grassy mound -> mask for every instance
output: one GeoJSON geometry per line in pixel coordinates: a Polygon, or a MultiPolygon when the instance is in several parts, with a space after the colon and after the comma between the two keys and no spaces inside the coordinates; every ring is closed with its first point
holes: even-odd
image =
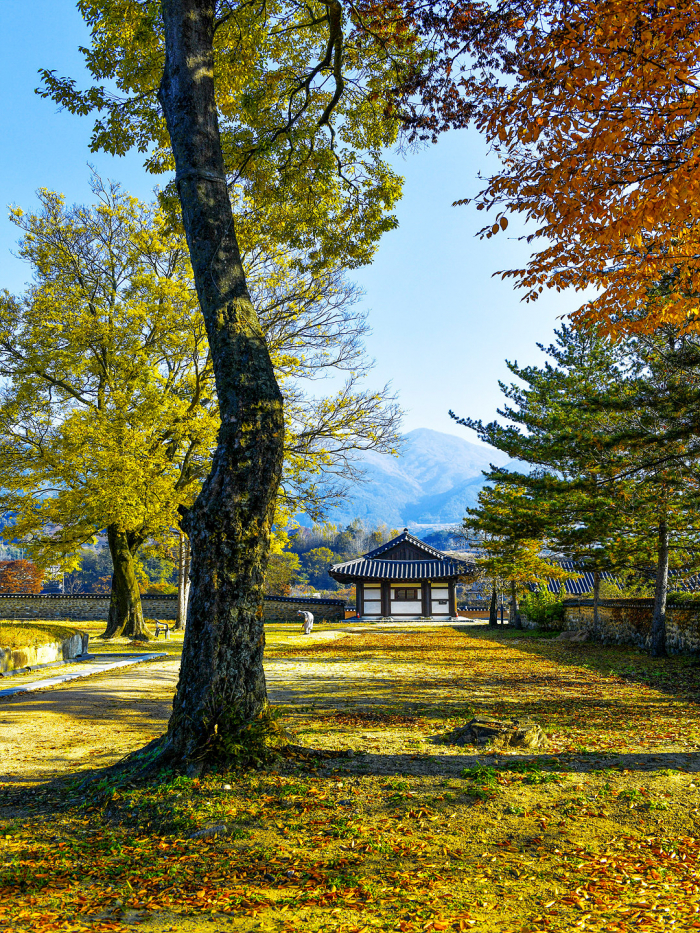
{"type": "Polygon", "coordinates": [[[4,648],[17,648],[34,647],[63,640],[77,633],[77,629],[62,624],[45,621],[13,621],[11,622],[0,622],[0,645],[4,648]]]}

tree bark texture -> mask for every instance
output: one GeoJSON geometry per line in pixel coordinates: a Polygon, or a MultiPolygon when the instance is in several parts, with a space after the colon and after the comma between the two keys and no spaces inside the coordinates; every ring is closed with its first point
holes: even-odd
{"type": "Polygon", "coordinates": [[[496,626],[498,622],[497,611],[497,593],[495,585],[492,590],[490,605],[489,610],[489,626],[496,626]]]}
{"type": "Polygon", "coordinates": [[[178,597],[177,618],[175,626],[175,630],[184,630],[186,621],[190,587],[190,547],[188,537],[180,531],[178,547],[178,597]]]}
{"type": "Polygon", "coordinates": [[[657,551],[657,565],[655,587],[655,597],[651,631],[651,656],[656,657],[667,657],[666,640],[666,606],[668,590],[669,550],[669,532],[667,519],[663,518],[659,523],[657,551]]]}
{"type": "Polygon", "coordinates": [[[107,527],[108,542],[113,565],[112,583],[107,628],[101,637],[106,638],[121,636],[145,639],[150,637],[144,622],[140,592],[135,569],[134,557],[137,549],[142,544],[142,539],[133,534],[122,531],[115,524],[107,527]]]}
{"type": "Polygon", "coordinates": [[[600,572],[596,570],[593,574],[593,615],[594,629],[597,635],[600,631],[599,604],[600,590],[600,572]]]}
{"type": "Polygon", "coordinates": [[[191,544],[191,585],[180,677],[168,730],[167,753],[181,763],[206,758],[219,736],[224,740],[266,708],[267,696],[262,662],[264,645],[263,589],[276,496],[281,474],[283,453],[283,404],[264,337],[248,291],[237,242],[220,141],[214,86],[214,0],[162,0],[166,62],[159,92],[176,165],[176,179],[195,283],[211,350],[222,423],[210,473],[199,496],[182,523],[191,544]]]}
{"type": "Polygon", "coordinates": [[[515,629],[523,629],[522,620],[517,595],[517,590],[515,581],[511,581],[511,603],[512,623],[515,629]]]}

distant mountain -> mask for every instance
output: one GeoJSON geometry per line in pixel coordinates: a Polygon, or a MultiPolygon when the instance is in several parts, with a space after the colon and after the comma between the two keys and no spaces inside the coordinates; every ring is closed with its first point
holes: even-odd
{"type": "Polygon", "coordinates": [[[362,466],[367,480],[353,486],[346,500],[329,515],[329,520],[342,526],[358,518],[372,526],[383,522],[395,528],[423,525],[432,526],[461,522],[466,507],[474,504],[485,481],[481,471],[489,468],[489,464],[504,466],[510,461],[501,451],[470,443],[455,436],[421,428],[408,433],[400,456],[396,458],[372,452],[365,454],[362,466]]]}

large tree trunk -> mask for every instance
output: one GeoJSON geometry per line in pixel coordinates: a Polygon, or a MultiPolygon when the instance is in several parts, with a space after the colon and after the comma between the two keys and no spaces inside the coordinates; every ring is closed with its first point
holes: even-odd
{"type": "Polygon", "coordinates": [[[489,626],[497,626],[498,621],[497,612],[497,592],[494,584],[492,591],[489,612],[489,626]]]}
{"type": "Polygon", "coordinates": [[[600,631],[599,606],[600,586],[600,572],[596,570],[593,573],[593,614],[594,630],[597,635],[600,631]]]}
{"type": "Polygon", "coordinates": [[[186,619],[190,587],[190,547],[188,537],[182,532],[180,532],[178,550],[178,597],[177,618],[175,626],[175,630],[184,630],[186,619]]]}
{"type": "Polygon", "coordinates": [[[655,587],[655,598],[651,630],[651,656],[656,657],[666,657],[666,606],[668,590],[669,550],[669,533],[667,521],[665,517],[659,522],[657,553],[657,565],[655,587]]]}
{"type": "Polygon", "coordinates": [[[515,629],[522,629],[523,627],[517,595],[517,590],[515,581],[511,580],[511,606],[512,624],[515,629]]]}
{"type": "Polygon", "coordinates": [[[266,706],[267,696],[262,662],[264,645],[263,588],[275,502],[282,466],[284,425],[282,400],[264,337],[248,293],[237,242],[220,141],[214,87],[214,0],[162,0],[165,35],[165,66],[159,93],[175,159],[177,184],[197,292],[211,349],[222,425],[211,471],[195,504],[182,521],[192,550],[190,596],[179,683],[168,731],[167,754],[180,763],[204,759],[213,748],[226,746],[226,737],[237,733],[242,722],[253,720],[266,706]]]}
{"type": "Polygon", "coordinates": [[[135,568],[134,558],[136,551],[142,542],[141,538],[121,530],[114,524],[107,527],[108,540],[113,566],[112,586],[107,627],[101,638],[109,638],[123,636],[146,640],[150,637],[144,622],[141,599],[135,568]]]}

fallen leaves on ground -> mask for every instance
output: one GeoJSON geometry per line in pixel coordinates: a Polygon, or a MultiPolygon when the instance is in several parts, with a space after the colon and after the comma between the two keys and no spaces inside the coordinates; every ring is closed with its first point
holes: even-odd
{"type": "MultiPolygon", "coordinates": [[[[471,629],[427,628],[415,631],[369,632],[296,650],[315,664],[331,663],[342,688],[323,709],[317,687],[307,688],[308,707],[288,707],[286,717],[310,744],[328,753],[369,730],[378,752],[349,758],[283,759],[270,771],[211,774],[199,780],[175,776],[143,787],[109,783],[39,785],[20,792],[5,784],[2,801],[4,808],[1,925],[12,931],[125,931],[137,924],[144,930],[317,930],[350,933],[380,929],[416,933],[433,930],[535,931],[700,929],[698,800],[697,796],[700,672],[682,658],[654,663],[632,652],[586,645],[573,650],[551,641],[471,629]],[[459,748],[430,753],[432,739],[464,721],[472,709],[480,714],[535,718],[551,736],[546,754],[507,754],[459,748]]],[[[304,677],[291,685],[302,694],[304,677]]]]}

